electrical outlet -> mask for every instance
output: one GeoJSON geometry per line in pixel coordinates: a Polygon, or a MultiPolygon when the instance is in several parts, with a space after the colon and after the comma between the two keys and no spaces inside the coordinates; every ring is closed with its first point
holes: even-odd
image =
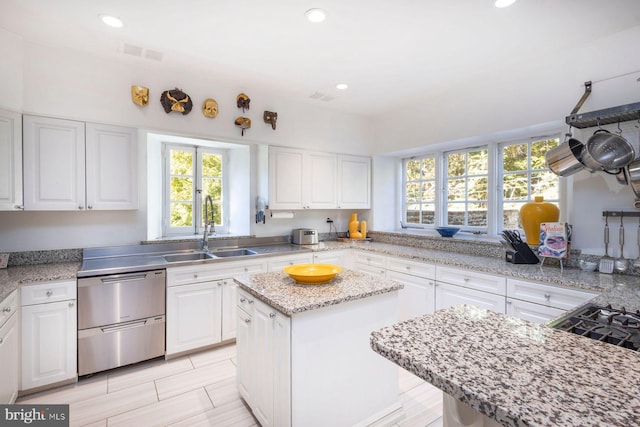
{"type": "Polygon", "coordinates": [[[326,223],[330,223],[329,224],[333,223],[333,220],[331,218],[327,218],[326,221],[326,223]]]}
{"type": "Polygon", "coordinates": [[[1,253],[0,256],[0,269],[8,268],[7,267],[9,257],[9,253],[1,253]]]}

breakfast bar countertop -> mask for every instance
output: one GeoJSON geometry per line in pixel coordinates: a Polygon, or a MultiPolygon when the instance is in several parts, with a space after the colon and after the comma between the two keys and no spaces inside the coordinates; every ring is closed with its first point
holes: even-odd
{"type": "Polygon", "coordinates": [[[585,341],[583,337],[472,306],[460,305],[385,327],[372,333],[370,343],[373,350],[393,362],[505,426],[621,426],[640,425],[640,398],[636,392],[640,379],[640,353],[594,340],[585,341]]]}
{"type": "Polygon", "coordinates": [[[324,284],[298,284],[284,272],[254,273],[233,278],[241,288],[286,315],[290,316],[294,314],[381,294],[399,290],[403,288],[403,284],[386,279],[373,277],[369,275],[350,270],[342,270],[331,282],[324,284]]]}

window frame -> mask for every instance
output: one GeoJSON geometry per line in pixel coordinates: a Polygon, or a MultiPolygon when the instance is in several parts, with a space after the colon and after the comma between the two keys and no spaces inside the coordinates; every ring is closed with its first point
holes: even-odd
{"type": "MultiPolygon", "coordinates": [[[[408,224],[413,224],[424,227],[435,227],[438,223],[440,214],[438,209],[439,203],[439,198],[440,191],[439,182],[440,166],[439,157],[435,152],[423,155],[402,159],[402,212],[402,221],[408,224]],[[413,161],[418,160],[422,163],[423,159],[430,159],[431,157],[434,161],[434,178],[425,180],[422,179],[410,181],[419,184],[421,184],[426,181],[434,181],[435,193],[433,202],[434,206],[434,223],[430,224],[421,222],[415,223],[409,223],[407,220],[407,206],[408,204],[406,191],[408,182],[406,170],[407,163],[413,161]]],[[[422,205],[422,197],[419,201],[410,204],[418,204],[422,205]]],[[[420,219],[422,219],[422,209],[420,209],[420,219]]]]}
{"type": "Polygon", "coordinates": [[[222,220],[221,224],[215,224],[215,233],[227,233],[229,221],[228,188],[228,155],[227,150],[208,147],[203,145],[183,144],[171,142],[162,142],[163,168],[163,195],[162,232],[164,236],[196,235],[204,233],[204,225],[202,220],[203,210],[203,201],[201,184],[203,175],[202,158],[203,154],[212,154],[221,156],[222,168],[222,189],[220,202],[214,201],[214,205],[219,204],[222,210],[220,214],[222,220]],[[193,153],[193,163],[192,168],[194,177],[192,194],[194,195],[192,215],[194,226],[170,227],[170,192],[171,184],[170,163],[171,159],[168,151],[173,149],[183,151],[189,151],[193,153]]]}

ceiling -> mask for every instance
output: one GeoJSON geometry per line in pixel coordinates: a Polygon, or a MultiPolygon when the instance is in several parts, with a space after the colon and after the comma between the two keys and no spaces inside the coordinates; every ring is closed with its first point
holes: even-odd
{"type": "Polygon", "coordinates": [[[142,55],[137,61],[159,61],[148,57],[159,53],[161,66],[185,66],[206,70],[209,76],[243,82],[243,87],[267,86],[286,96],[351,113],[374,115],[441,93],[461,81],[496,72],[511,63],[543,58],[548,53],[568,49],[640,24],[640,0],[520,0],[504,10],[493,7],[494,0],[394,0],[279,0],[275,1],[241,0],[113,0],[106,1],[74,0],[3,0],[3,12],[0,16],[0,27],[27,40],[51,46],[63,46],[130,61],[132,56],[124,53],[126,47],[142,48],[142,55]],[[304,11],[318,7],[327,11],[327,19],[318,25],[306,21],[304,11]],[[120,29],[108,28],[97,18],[100,13],[119,16],[126,25],[120,29]],[[344,82],[350,86],[346,91],[336,90],[335,85],[344,82]]]}

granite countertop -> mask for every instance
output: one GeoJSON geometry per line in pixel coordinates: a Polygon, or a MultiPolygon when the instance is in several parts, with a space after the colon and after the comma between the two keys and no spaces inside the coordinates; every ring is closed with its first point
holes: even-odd
{"type": "Polygon", "coordinates": [[[50,281],[71,280],[76,280],[76,274],[80,267],[80,262],[66,262],[64,263],[40,264],[19,266],[11,267],[7,269],[0,270],[0,302],[4,299],[21,285],[50,281]]]}
{"type": "Polygon", "coordinates": [[[298,284],[284,272],[255,273],[234,278],[241,288],[286,315],[290,316],[294,314],[381,294],[399,290],[403,288],[402,284],[388,280],[349,270],[343,270],[330,283],[318,285],[310,285],[298,284]]]}
{"type": "Polygon", "coordinates": [[[504,259],[477,255],[468,255],[430,249],[417,248],[377,242],[359,243],[326,242],[315,247],[314,251],[332,250],[350,248],[403,258],[416,261],[427,262],[442,266],[461,268],[519,279],[554,285],[591,291],[600,295],[591,302],[602,305],[611,304],[615,307],[624,307],[634,311],[640,309],[640,277],[628,275],[587,272],[573,268],[567,268],[561,270],[557,267],[508,263],[504,259]]]}
{"type": "Polygon", "coordinates": [[[586,343],[587,338],[471,306],[454,307],[393,325],[372,333],[370,342],[373,350],[452,396],[506,426],[621,426],[640,425],[640,397],[637,392],[640,381],[640,353],[591,339],[586,343]]]}

